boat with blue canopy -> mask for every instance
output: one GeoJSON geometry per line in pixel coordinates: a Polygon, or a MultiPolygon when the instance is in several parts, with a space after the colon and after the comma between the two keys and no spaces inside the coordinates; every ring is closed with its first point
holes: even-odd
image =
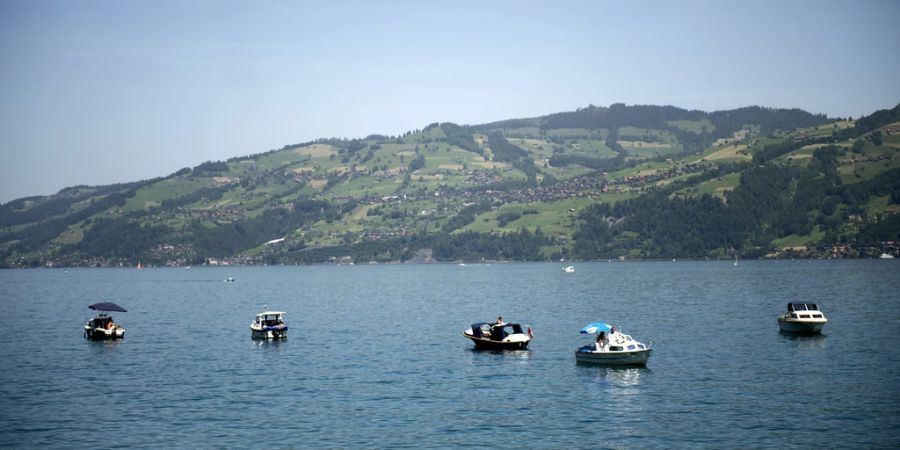
{"type": "Polygon", "coordinates": [[[652,344],[645,344],[633,339],[631,335],[622,334],[618,328],[605,322],[595,322],[587,325],[580,330],[580,334],[587,335],[598,335],[594,343],[580,347],[575,353],[576,362],[583,363],[613,366],[645,366],[652,353],[652,344]]]}

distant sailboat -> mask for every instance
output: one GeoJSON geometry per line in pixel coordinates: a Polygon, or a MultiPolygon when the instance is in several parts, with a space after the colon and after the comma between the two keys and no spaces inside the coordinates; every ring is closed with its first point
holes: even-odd
{"type": "Polygon", "coordinates": [[[137,270],[141,270],[143,267],[140,261],[139,261],[136,267],[137,270]]]}

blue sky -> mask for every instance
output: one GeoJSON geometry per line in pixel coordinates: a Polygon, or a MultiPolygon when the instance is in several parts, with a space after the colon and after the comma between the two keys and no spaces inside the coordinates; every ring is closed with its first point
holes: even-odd
{"type": "Polygon", "coordinates": [[[133,181],[163,175],[209,160],[222,160],[323,137],[362,137],[372,133],[399,134],[440,120],[471,124],[571,110],[590,104],[666,104],[710,111],[753,105],[800,108],[833,116],[857,116],[900,103],[900,1],[672,1],[453,2],[275,1],[5,1],[0,7],[0,203],[24,196],[51,194],[66,186],[133,181]]]}

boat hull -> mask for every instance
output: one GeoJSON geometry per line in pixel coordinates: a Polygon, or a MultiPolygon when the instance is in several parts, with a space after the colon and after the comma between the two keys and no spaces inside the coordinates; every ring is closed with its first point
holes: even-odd
{"type": "Polygon", "coordinates": [[[259,330],[251,328],[251,335],[252,339],[274,340],[283,339],[287,339],[287,329],[281,330],[259,330]]]}
{"type": "Polygon", "coordinates": [[[778,322],[780,330],[783,332],[799,334],[816,334],[821,332],[827,321],[797,321],[787,320],[779,318],[778,322]]]}
{"type": "Polygon", "coordinates": [[[99,328],[84,327],[84,337],[91,340],[104,340],[123,339],[125,332],[124,328],[116,328],[111,330],[99,328]]]}
{"type": "Polygon", "coordinates": [[[646,366],[653,349],[645,349],[634,351],[615,351],[593,352],[575,351],[576,362],[580,363],[611,366],[646,366]]]}
{"type": "Polygon", "coordinates": [[[530,342],[530,340],[514,341],[499,341],[488,339],[475,337],[464,333],[463,335],[474,343],[476,350],[525,350],[530,342]]]}

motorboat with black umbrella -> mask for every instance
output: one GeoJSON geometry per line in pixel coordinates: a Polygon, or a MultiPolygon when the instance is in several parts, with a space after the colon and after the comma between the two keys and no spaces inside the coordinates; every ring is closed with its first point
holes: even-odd
{"type": "Polygon", "coordinates": [[[84,327],[84,337],[93,340],[100,340],[119,339],[124,338],[125,328],[119,324],[114,322],[108,312],[127,312],[126,309],[114,303],[108,301],[93,304],[88,306],[89,308],[100,312],[99,315],[89,320],[84,327]]]}

